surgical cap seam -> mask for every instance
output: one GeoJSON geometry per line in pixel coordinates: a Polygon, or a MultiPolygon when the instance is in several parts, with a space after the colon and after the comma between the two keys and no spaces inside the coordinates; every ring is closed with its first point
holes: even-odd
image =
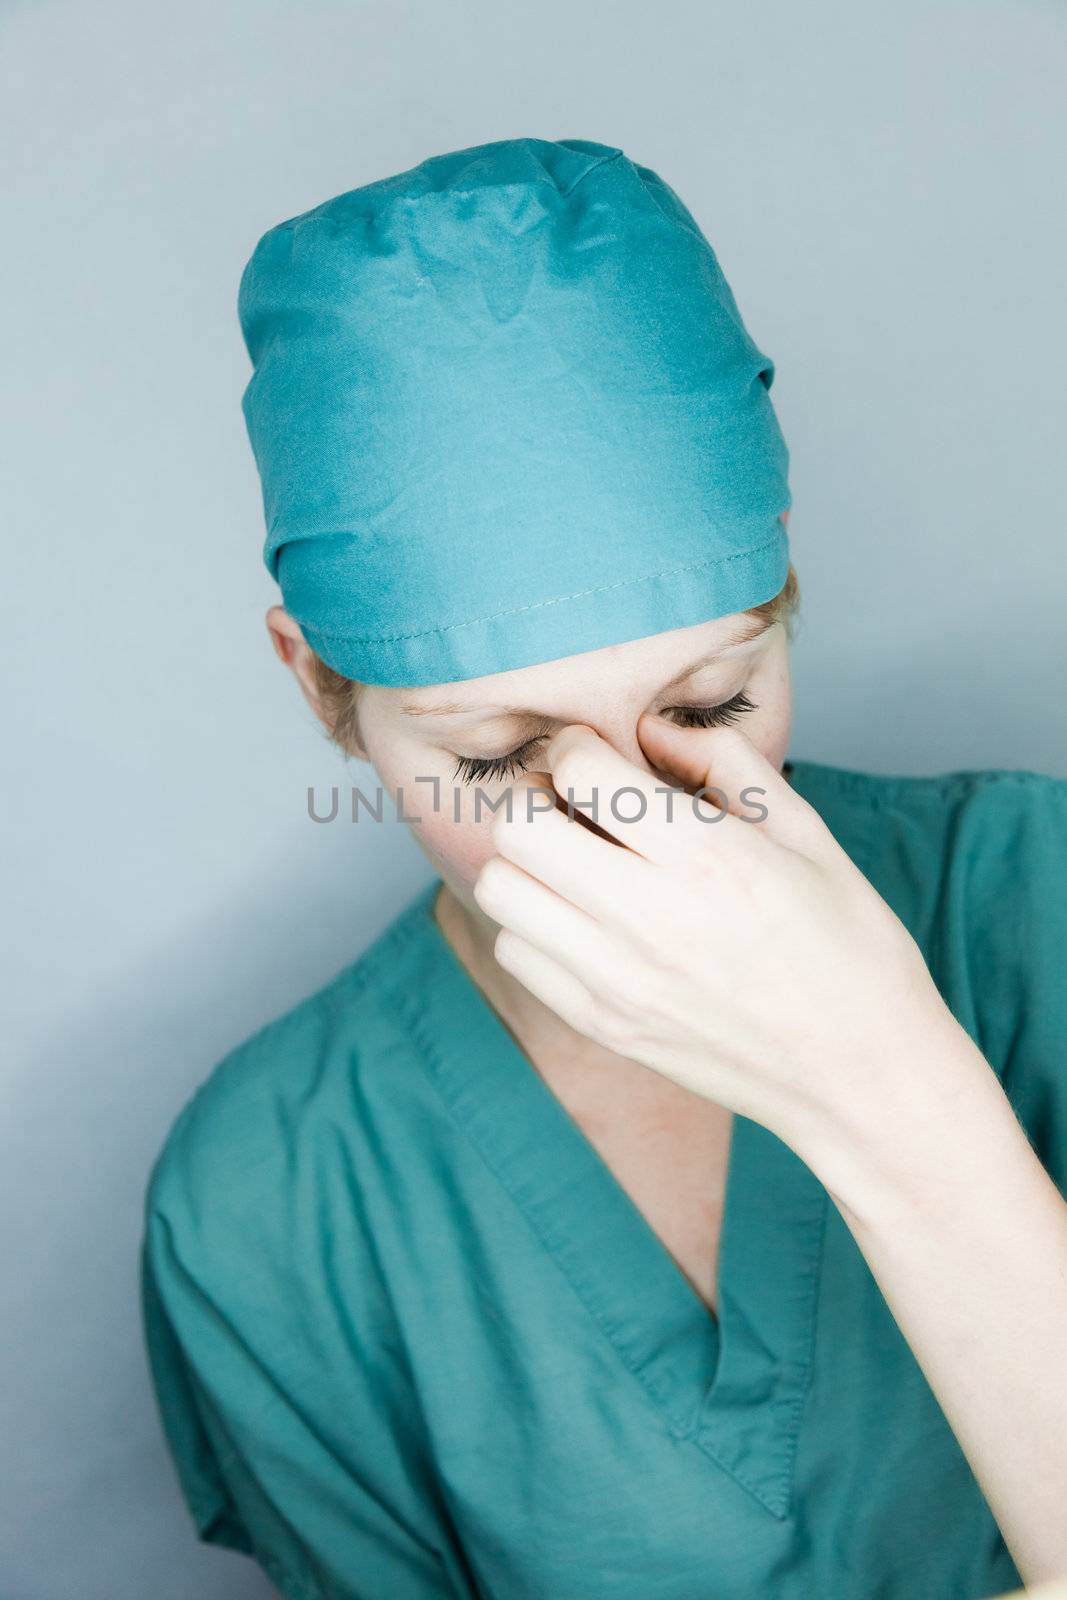
{"type": "Polygon", "coordinates": [[[623,150],[617,150],[614,154],[603,156],[587,168],[577,177],[567,189],[558,191],[561,198],[567,198],[592,174],[604,166],[621,158],[623,154],[623,150]]]}
{"type": "Polygon", "coordinates": [[[317,636],[328,639],[342,639],[350,643],[365,644],[397,642],[436,635],[508,616],[516,615],[535,609],[545,608],[577,598],[639,583],[643,583],[708,566],[722,565],[759,553],[778,541],[780,536],[776,534],[759,545],[723,556],[642,575],[548,599],[470,619],[412,633],[382,636],[356,636],[346,633],[309,626],[317,636]]]}

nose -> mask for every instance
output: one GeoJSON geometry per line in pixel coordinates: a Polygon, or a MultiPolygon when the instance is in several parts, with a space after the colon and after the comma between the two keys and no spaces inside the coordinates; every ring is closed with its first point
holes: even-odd
{"type": "Polygon", "coordinates": [[[641,772],[661,782],[678,782],[651,764],[642,749],[637,736],[637,721],[642,712],[635,712],[626,716],[620,715],[597,721],[589,720],[586,725],[593,728],[606,743],[641,772]]]}

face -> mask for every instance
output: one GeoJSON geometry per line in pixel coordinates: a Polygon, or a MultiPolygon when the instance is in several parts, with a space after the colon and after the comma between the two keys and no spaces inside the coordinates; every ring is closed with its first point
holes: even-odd
{"type": "MultiPolygon", "coordinates": [[[[677,786],[678,778],[658,772],[643,753],[637,732],[644,713],[660,713],[680,726],[739,725],[762,753],[780,769],[788,749],[791,715],[788,639],[783,625],[739,614],[527,668],[437,686],[402,689],[368,685],[360,698],[361,754],[374,765],[383,789],[394,799],[403,789],[403,810],[427,858],[468,910],[477,912],[469,890],[486,860],[493,854],[491,802],[499,802],[522,772],[539,773],[538,754],[551,734],[570,722],[588,725],[640,770],[677,786]]],[[[302,635],[287,614],[275,607],[268,618],[277,648],[309,688],[299,662],[302,635]],[[279,613],[291,627],[292,659],[278,644],[279,613]]]]}

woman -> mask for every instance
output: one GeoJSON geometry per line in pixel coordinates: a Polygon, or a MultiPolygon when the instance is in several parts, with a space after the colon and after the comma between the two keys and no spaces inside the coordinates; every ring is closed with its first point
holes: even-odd
{"type": "Polygon", "coordinates": [[[143,1263],[146,1337],[164,1424],[200,1539],[251,1552],[287,1595],[312,1600],[780,1598],[974,1600],[1065,1571],[1067,1283],[1067,1171],[1066,783],[1030,772],[976,772],[901,779],[786,759],[790,725],[787,453],[769,399],[774,367],[749,338],[711,247],[673,189],[609,145],[522,138],[450,153],[283,222],[260,240],[242,278],[239,311],[254,370],[243,403],[265,495],[268,564],[284,595],[267,619],[276,650],[341,748],[371,762],[438,875],[350,968],[227,1055],[181,1112],[151,1175],[143,1263]]]}

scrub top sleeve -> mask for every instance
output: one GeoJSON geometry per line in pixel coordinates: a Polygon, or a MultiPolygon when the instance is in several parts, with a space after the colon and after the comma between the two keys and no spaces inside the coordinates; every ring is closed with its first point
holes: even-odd
{"type": "Polygon", "coordinates": [[[970,957],[972,987],[978,1023],[977,1041],[997,1074],[1043,1165],[1063,1192],[1067,1192],[1067,780],[1034,772],[1000,773],[985,789],[986,817],[972,871],[973,942],[970,957]]]}
{"type": "Polygon", "coordinates": [[[252,1553],[253,1543],[231,1499],[205,1419],[211,1408],[181,1350],[161,1298],[146,1235],[140,1258],[141,1315],[148,1361],[161,1422],[185,1500],[202,1541],[252,1553]]]}
{"type": "Polygon", "coordinates": [[[396,1518],[378,1495],[346,1473],[338,1482],[336,1465],[280,1384],[278,1372],[268,1371],[227,1312],[196,1280],[183,1262],[168,1218],[148,1212],[141,1254],[141,1304],[148,1361],[163,1429],[184,1497],[201,1541],[251,1554],[288,1600],[382,1600],[397,1595],[409,1600],[459,1600],[437,1555],[396,1518]]]}
{"type": "Polygon", "coordinates": [[[194,1361],[188,1357],[171,1318],[175,1306],[186,1338],[198,1316],[212,1316],[210,1304],[176,1268],[165,1237],[166,1224],[149,1216],[142,1245],[140,1267],[142,1321],[149,1366],[161,1422],[183,1496],[201,1542],[242,1552],[254,1557],[288,1600],[323,1600],[320,1591],[298,1570],[303,1563],[294,1555],[289,1566],[279,1553],[288,1538],[264,1496],[256,1490],[254,1480],[238,1467],[237,1452],[226,1436],[226,1403],[213,1398],[194,1361]],[[241,1495],[235,1494],[234,1481],[241,1478],[241,1495]]]}

